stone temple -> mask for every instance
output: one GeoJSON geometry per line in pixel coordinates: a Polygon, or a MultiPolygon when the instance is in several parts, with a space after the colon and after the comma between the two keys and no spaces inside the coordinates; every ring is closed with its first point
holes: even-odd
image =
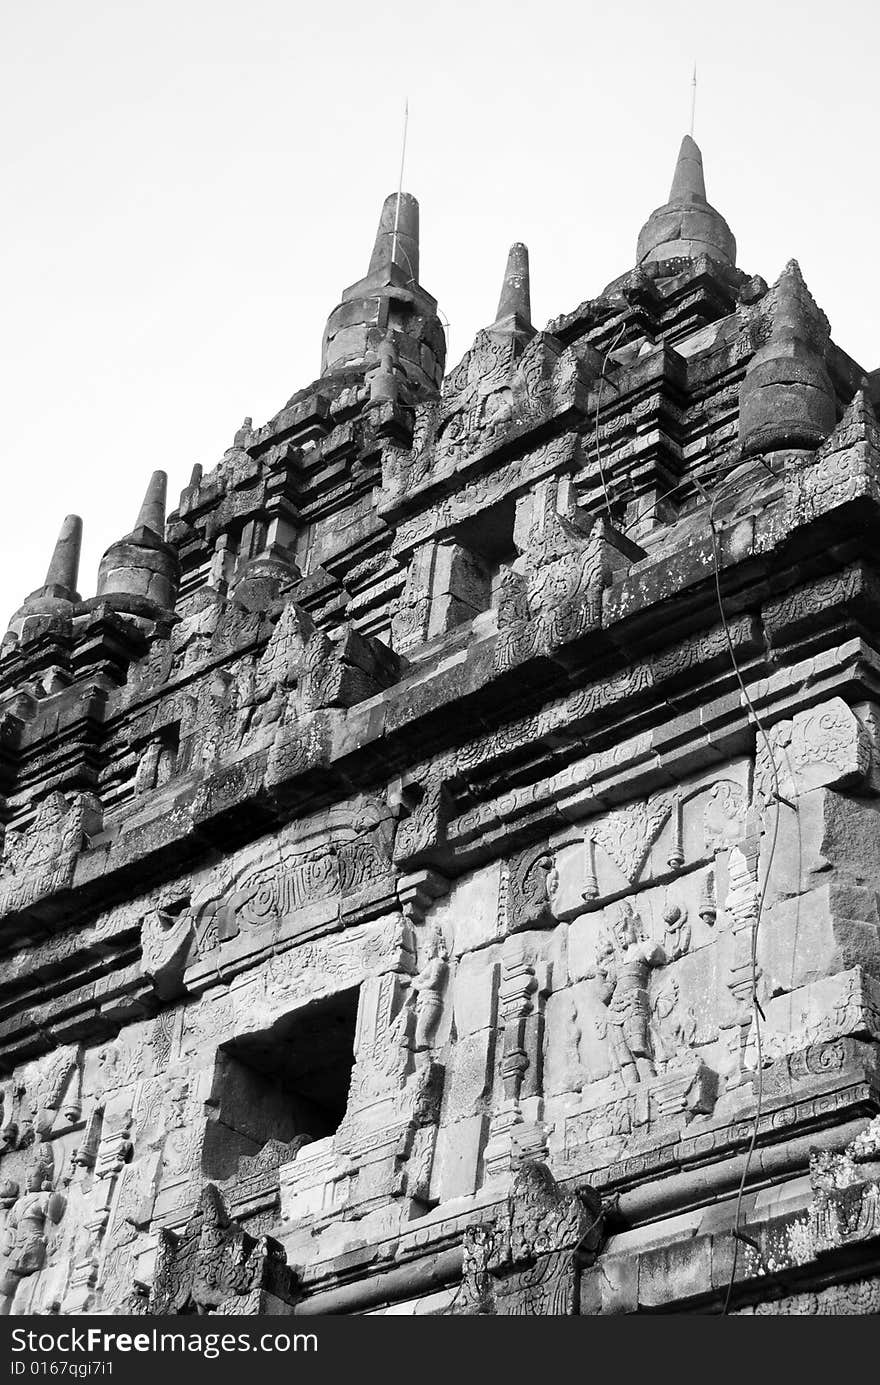
{"type": "Polygon", "coordinates": [[[542,331],[531,323],[527,248],[512,246],[495,314],[451,371],[436,301],[420,283],[418,203],[408,194],[386,200],[367,273],[344,291],[325,328],[321,374],[260,428],[247,419],[213,471],[197,469],[169,515],[164,473],[154,473],[134,525],[102,557],[95,596],[78,595],[79,517],[65,519],[44,580],[11,617],[0,660],[0,1226],[0,1296],[3,1313],[413,1314],[874,1313],[880,1311],[880,437],[880,381],[838,347],[794,260],[769,284],[737,267],[734,234],[706,198],[700,149],[685,137],[667,203],[647,217],[629,271],[542,331]]]}

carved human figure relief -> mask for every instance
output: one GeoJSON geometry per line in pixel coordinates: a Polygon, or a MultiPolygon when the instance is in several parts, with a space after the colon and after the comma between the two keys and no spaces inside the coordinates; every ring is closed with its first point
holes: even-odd
{"type": "Polygon", "coordinates": [[[414,1046],[416,1053],[421,1053],[430,1048],[438,1027],[442,1012],[443,996],[449,969],[447,948],[442,934],[439,930],[435,930],[427,963],[409,984],[415,1007],[415,1021],[414,1046]]]}
{"type": "Polygon", "coordinates": [[[673,904],[666,906],[663,914],[664,934],[663,948],[666,954],[666,960],[671,963],[685,955],[689,949],[691,941],[691,930],[688,921],[688,912],[686,907],[673,904]]]}
{"type": "Polygon", "coordinates": [[[744,829],[744,819],[747,803],[745,791],[742,786],[730,780],[720,780],[711,787],[703,809],[703,834],[705,851],[713,853],[731,845],[739,839],[744,829]]]}
{"type": "Polygon", "coordinates": [[[16,1297],[22,1281],[42,1270],[46,1264],[49,1229],[60,1221],[66,1208],[67,1199],[64,1194],[54,1190],[54,1156],[50,1145],[39,1143],[34,1146],[26,1168],[24,1183],[6,1215],[0,1284],[0,1314],[14,1311],[16,1297]]]}
{"type": "Polygon", "coordinates": [[[639,916],[627,901],[620,906],[597,956],[595,971],[589,974],[599,981],[599,996],[607,1008],[609,1045],[613,1061],[627,1085],[635,1085],[655,1074],[654,1051],[651,1035],[651,1007],[648,985],[651,969],[665,965],[668,959],[663,947],[646,936],[639,916]]]}

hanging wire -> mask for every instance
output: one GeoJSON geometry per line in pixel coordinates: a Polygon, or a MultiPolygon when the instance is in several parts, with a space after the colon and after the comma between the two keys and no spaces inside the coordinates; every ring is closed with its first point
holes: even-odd
{"type": "MultiPolygon", "coordinates": [[[[758,941],[764,906],[778,840],[780,813],[780,804],[786,802],[780,792],[778,770],[769,737],[742,676],[724,603],[721,585],[721,567],[715,511],[726,490],[733,484],[738,484],[740,478],[733,474],[710,496],[702,479],[693,474],[659,496],[655,506],[686,486],[694,485],[706,502],[711,540],[715,597],[733,671],[743,699],[766,750],[775,811],[773,828],[763,881],[758,895],[750,939],[750,1001],[755,1039],[756,1063],[755,1110],[742,1174],[739,1182],[735,1206],[733,1237],[733,1259],[723,1307],[723,1314],[728,1316],[736,1275],[740,1240],[746,1239],[741,1230],[743,1200],[760,1129],[764,1099],[762,1022],[763,1014],[758,996],[758,941]]],[[[608,493],[598,451],[598,405],[596,423],[597,460],[607,505],[608,493]]],[[[642,512],[623,532],[624,536],[643,522],[646,512],[642,512]]],[[[760,462],[775,481],[779,478],[765,458],[759,458],[760,462]]],[[[747,502],[762,482],[758,481],[746,494],[747,502]]]]}
{"type": "Polygon", "coordinates": [[[408,96],[405,103],[401,156],[397,197],[393,230],[391,259],[393,264],[395,259],[398,237],[398,231],[403,181],[408,125],[408,96]]]}
{"type": "Polygon", "coordinates": [[[763,1053],[761,1024],[763,1013],[758,996],[758,974],[757,951],[759,930],[778,838],[781,799],[777,766],[769,738],[741,674],[722,597],[718,538],[714,512],[719,496],[711,498],[698,478],[693,480],[708,504],[708,517],[711,536],[716,600],[734,673],[751,716],[766,748],[769,769],[772,780],[775,812],[773,830],[763,883],[760,888],[750,938],[751,1005],[756,1052],[756,1101],[751,1133],[736,1197],[733,1236],[733,1260],[722,1313],[728,1315],[736,1276],[739,1246],[741,1238],[742,1208],[746,1184],[758,1138],[763,1108],[763,1053]]]}
{"type": "MultiPolygon", "coordinates": [[[[396,253],[398,253],[406,260],[407,268],[409,271],[409,278],[406,282],[406,287],[418,283],[413,272],[413,268],[411,260],[407,252],[402,245],[398,245],[396,253]]],[[[395,262],[392,256],[392,263],[395,262]]]]}
{"type": "MultiPolygon", "coordinates": [[[[619,532],[623,538],[641,525],[648,515],[652,506],[655,508],[680,491],[696,485],[706,498],[705,480],[719,477],[724,471],[727,465],[726,461],[720,461],[704,480],[702,485],[694,474],[682,479],[673,486],[663,492],[619,532]]],[[[712,498],[714,505],[718,504],[726,487],[740,482],[737,473],[742,469],[736,467],[712,498]]],[[[762,457],[756,459],[767,471],[771,479],[779,481],[779,475],[773,471],[766,459],[762,457]]],[[[762,482],[758,481],[746,492],[745,499],[749,501],[762,482]]]]}

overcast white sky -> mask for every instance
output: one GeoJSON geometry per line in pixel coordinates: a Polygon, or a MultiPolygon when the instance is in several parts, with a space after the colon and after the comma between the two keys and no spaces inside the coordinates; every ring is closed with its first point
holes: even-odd
{"type": "Polygon", "coordinates": [[[3,484],[0,517],[0,624],[41,581],[64,513],[80,512],[86,524],[80,592],[91,595],[102,549],[131,527],[151,469],[166,468],[173,505],[195,462],[214,466],[246,413],[259,425],[318,373],[322,330],[342,288],[365,273],[382,198],[396,187],[404,95],[411,101],[406,186],[422,203],[422,280],[451,323],[451,363],[494,314],[508,244],[525,239],[531,251],[533,316],[538,325],[573,307],[633,264],[638,227],[667,194],[677,148],[689,120],[691,67],[698,62],[696,137],[703,150],[708,194],[737,235],[740,267],[771,279],[795,255],[838,340],[867,370],[880,365],[876,148],[880,117],[877,70],[880,6],[873,0],[719,3],[715,0],[448,0],[426,5],[390,0],[303,5],[295,0],[8,0],[4,13],[0,78],[0,184],[4,195],[2,277],[3,484]]]}

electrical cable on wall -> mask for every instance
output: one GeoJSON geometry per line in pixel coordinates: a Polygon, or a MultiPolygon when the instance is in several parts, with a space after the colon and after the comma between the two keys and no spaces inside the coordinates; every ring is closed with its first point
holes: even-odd
{"type": "MultiPolygon", "coordinates": [[[[784,801],[780,792],[778,771],[770,740],[741,673],[725,608],[721,586],[721,567],[715,509],[727,488],[723,482],[712,496],[699,477],[690,476],[661,495],[655,503],[660,503],[687,485],[695,485],[706,503],[711,538],[713,570],[716,603],[733,671],[747,709],[766,750],[772,787],[775,815],[763,884],[759,888],[750,940],[751,1007],[755,1041],[756,1063],[755,1109],[749,1142],[736,1197],[733,1235],[733,1260],[722,1312],[729,1314],[738,1261],[744,1194],[758,1138],[763,1110],[763,1045],[761,1025],[763,1014],[758,996],[758,937],[768,885],[778,842],[780,806],[784,801]]],[[[598,422],[599,408],[597,403],[595,430],[597,461],[609,511],[608,492],[598,448],[598,422]]],[[[645,519],[642,513],[623,531],[624,535],[645,519]]],[[[776,474],[765,460],[760,459],[766,469],[775,480],[776,474]]],[[[754,492],[754,487],[748,493],[749,499],[754,492]]],[[[605,356],[606,362],[613,345],[605,356]]]]}
{"type": "Polygon", "coordinates": [[[400,208],[402,193],[408,126],[408,96],[405,101],[401,156],[396,204],[392,238],[391,261],[394,264],[397,248],[400,208]]]}
{"type": "Polygon", "coordinates": [[[772,782],[775,813],[773,830],[764,878],[757,900],[750,941],[751,997],[752,1020],[755,1036],[756,1060],[756,1099],[750,1139],[736,1198],[733,1235],[733,1260],[723,1308],[724,1316],[729,1313],[737,1267],[739,1246],[741,1238],[742,1208],[747,1180],[757,1142],[763,1110],[763,1053],[761,1023],[763,1014],[757,992],[758,974],[757,951],[758,937],[769,880],[777,845],[781,799],[777,766],[769,738],[741,674],[722,596],[720,572],[720,558],[714,512],[719,496],[711,498],[700,481],[693,479],[708,505],[708,516],[711,536],[715,589],[719,613],[734,673],[755,726],[765,745],[772,782]]]}

